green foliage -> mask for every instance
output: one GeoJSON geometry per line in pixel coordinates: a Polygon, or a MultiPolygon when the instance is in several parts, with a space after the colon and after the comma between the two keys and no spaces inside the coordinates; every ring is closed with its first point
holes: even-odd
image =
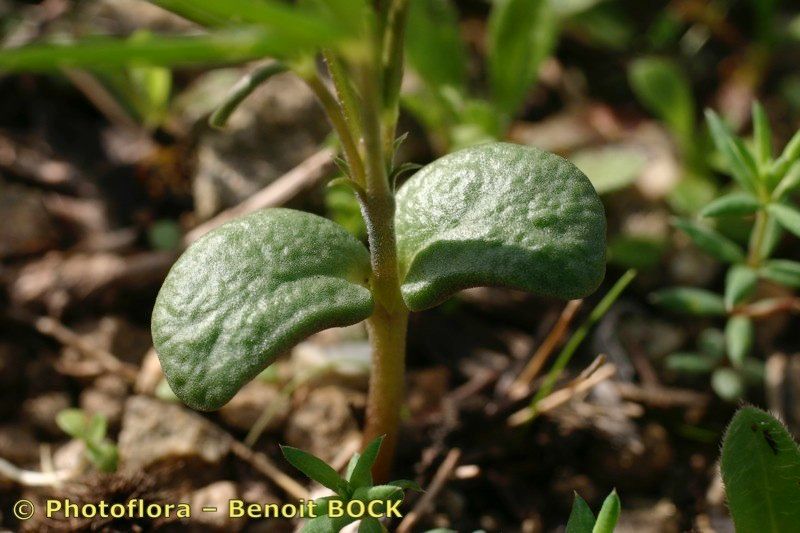
{"type": "Polygon", "coordinates": [[[786,193],[794,188],[797,179],[794,169],[800,156],[800,137],[796,134],[778,158],[773,156],[772,133],[764,111],[758,103],[754,103],[752,113],[754,142],[749,143],[733,134],[726,124],[713,111],[707,110],[706,116],[715,145],[725,166],[739,188],[714,200],[701,210],[701,216],[730,222],[732,217],[738,217],[751,227],[747,250],[715,229],[693,220],[681,219],[675,223],[697,246],[719,260],[731,264],[725,277],[724,298],[703,289],[681,287],[661,290],[652,296],[654,302],[668,309],[689,314],[726,317],[725,336],[726,351],[731,367],[720,367],[718,362],[705,359],[694,365],[687,364],[685,355],[668,359],[669,366],[695,372],[712,371],[712,387],[720,396],[731,400],[741,398],[748,384],[761,378],[764,365],[750,357],[754,343],[755,329],[748,310],[759,305],[759,281],[765,279],[792,289],[800,286],[800,264],[789,260],[770,258],[784,229],[800,237],[800,211],[786,193]]]}
{"type": "Polygon", "coordinates": [[[557,23],[549,0],[496,0],[489,19],[488,38],[489,53],[488,64],[490,83],[493,93],[494,102],[498,110],[508,115],[514,112],[523,102],[529,88],[536,80],[541,63],[550,53],[555,43],[557,23]]]}
{"type": "Polygon", "coordinates": [[[596,519],[591,510],[584,500],[575,492],[572,510],[566,526],[565,533],[613,533],[619,518],[621,508],[621,504],[615,489],[606,498],[596,519]]]}
{"type": "Polygon", "coordinates": [[[116,445],[106,438],[107,422],[104,416],[96,413],[90,416],[84,410],[71,408],[60,411],[56,417],[56,422],[60,429],[70,436],[83,442],[86,448],[85,453],[90,462],[99,470],[105,472],[113,472],[117,469],[118,453],[116,445]]]}
{"type": "Polygon", "coordinates": [[[448,87],[461,91],[465,89],[467,59],[465,47],[460,35],[458,24],[458,13],[450,0],[410,0],[408,38],[405,46],[409,62],[425,83],[436,91],[448,87]]]}
{"type": "Polygon", "coordinates": [[[694,117],[695,113],[694,102],[689,82],[684,72],[669,59],[653,57],[646,57],[635,60],[631,65],[628,72],[630,84],[635,94],[650,111],[667,124],[683,147],[688,147],[694,140],[695,121],[694,117]]]}
{"type": "Polygon", "coordinates": [[[562,298],[578,298],[592,292],[604,277],[605,223],[603,207],[587,178],[568,161],[538,149],[503,143],[493,143],[466,149],[444,157],[422,169],[398,190],[396,223],[403,296],[410,309],[419,310],[438,304],[459,290],[477,286],[504,286],[562,298]]]}
{"type": "MultiPolygon", "coordinates": [[[[372,501],[391,502],[402,501],[405,490],[422,491],[415,482],[408,480],[398,480],[382,485],[374,485],[370,472],[378,455],[384,437],[379,437],[369,443],[362,454],[355,454],[350,461],[346,475],[342,477],[321,459],[309,453],[292,447],[282,446],[281,450],[287,461],[311,479],[332,490],[337,495],[316,499],[318,517],[308,520],[302,531],[306,533],[334,533],[358,519],[346,515],[339,517],[330,517],[328,511],[331,500],[339,500],[345,505],[354,499],[367,504],[372,501]]],[[[384,531],[380,523],[374,518],[368,518],[361,521],[359,531],[384,531]]]]}
{"type": "Polygon", "coordinates": [[[321,217],[297,211],[276,208],[264,210],[226,224],[203,237],[191,246],[171,269],[158,296],[153,313],[152,328],[154,343],[169,383],[177,395],[190,406],[205,410],[217,408],[227,402],[239,388],[254,377],[280,353],[314,332],[328,327],[349,325],[365,319],[372,313],[372,297],[365,286],[369,273],[369,255],[364,246],[343,228],[321,217]]]}
{"type": "Polygon", "coordinates": [[[800,508],[797,504],[800,499],[800,450],[785,427],[771,415],[754,407],[744,407],[738,411],[732,420],[724,436],[720,464],[729,507],[737,532],[744,533],[773,533],[794,531],[800,523],[800,508]]]}

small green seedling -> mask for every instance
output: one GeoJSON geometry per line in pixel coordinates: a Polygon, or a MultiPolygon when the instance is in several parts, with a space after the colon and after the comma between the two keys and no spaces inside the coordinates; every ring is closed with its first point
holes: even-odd
{"type": "Polygon", "coordinates": [[[587,503],[575,492],[572,510],[566,526],[565,533],[613,533],[620,515],[622,505],[615,489],[606,498],[596,519],[587,503]]]}
{"type": "MultiPolygon", "coordinates": [[[[792,138],[778,158],[773,155],[771,130],[763,110],[757,102],[753,104],[754,137],[750,147],[744,140],[736,137],[713,111],[707,111],[707,118],[717,149],[721,153],[736,184],[735,189],[710,203],[701,212],[702,217],[719,221],[717,226],[738,219],[752,225],[746,250],[718,230],[697,220],[678,219],[675,223],[698,247],[729,266],[722,295],[707,290],[690,287],[667,288],[654,294],[652,301],[670,310],[697,316],[726,317],[725,344],[729,363],[735,370],[750,366],[755,334],[754,318],[787,311],[786,300],[781,298],[756,298],[760,280],[767,280],[790,290],[800,288],[800,261],[771,258],[785,230],[800,237],[800,211],[790,195],[800,184],[800,131],[792,138]]],[[[731,371],[719,376],[732,377],[731,371]]]]}
{"type": "Polygon", "coordinates": [[[347,525],[360,519],[359,532],[385,532],[386,528],[380,523],[378,515],[391,517],[400,515],[393,510],[402,502],[405,490],[422,491],[414,481],[400,480],[376,486],[370,472],[378,454],[384,437],[379,437],[368,444],[361,454],[357,453],[351,458],[344,477],[340,476],[335,470],[321,459],[311,454],[290,446],[282,446],[281,450],[287,461],[311,479],[334,492],[335,496],[314,499],[316,517],[307,521],[302,531],[306,533],[325,533],[336,532],[347,525]],[[348,510],[356,515],[348,514],[348,510]]]}
{"type": "Polygon", "coordinates": [[[107,422],[104,416],[96,413],[90,416],[84,410],[71,408],[60,411],[56,418],[57,425],[68,435],[83,442],[86,448],[85,453],[90,462],[96,466],[98,470],[105,472],[113,472],[117,469],[118,452],[115,444],[106,438],[107,422]]]}
{"type": "Polygon", "coordinates": [[[744,407],[738,411],[732,420],[724,436],[720,464],[729,507],[737,533],[781,533],[797,531],[800,523],[800,449],[785,427],[771,415],[754,407],[744,407]]]}
{"type": "MultiPolygon", "coordinates": [[[[379,479],[387,475],[403,399],[405,340],[409,313],[433,307],[463,289],[479,286],[503,286],[566,299],[585,297],[599,286],[605,272],[605,219],[603,206],[587,177],[568,161],[535,148],[503,143],[487,143],[450,154],[426,166],[398,188],[394,180],[405,167],[394,163],[409,0],[370,2],[363,0],[306,0],[295,4],[266,0],[206,0],[201,2],[151,0],[207,29],[203,34],[131,40],[97,39],[68,46],[36,45],[0,51],[0,70],[51,70],[66,66],[99,69],[131,65],[172,66],[276,57],[286,69],[303,79],[319,99],[341,143],[346,184],[356,192],[367,229],[369,249],[334,221],[290,209],[265,209],[224,225],[195,242],[173,266],[157,298],[152,318],[153,340],[168,382],[178,397],[194,409],[218,409],[281,354],[316,331],[366,321],[373,351],[373,366],[367,405],[365,442],[387,435],[374,471],[379,479]],[[328,72],[321,71],[320,55],[328,72]]],[[[218,123],[258,85],[251,76],[232,89],[218,123]]],[[[501,34],[516,43],[507,61],[528,55],[514,32],[501,34]]],[[[516,1],[508,1],[505,9],[522,9],[516,1]]],[[[269,74],[257,78],[268,83],[269,74]]]]}

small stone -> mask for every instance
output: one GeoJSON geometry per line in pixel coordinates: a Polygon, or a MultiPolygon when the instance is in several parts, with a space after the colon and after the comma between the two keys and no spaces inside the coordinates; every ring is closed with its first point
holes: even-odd
{"type": "Polygon", "coordinates": [[[126,402],[119,439],[119,448],[121,464],[125,470],[139,470],[164,462],[193,459],[210,464],[219,464],[230,450],[230,437],[205,419],[181,406],[167,403],[144,396],[133,396],[126,402]]]}
{"type": "Polygon", "coordinates": [[[222,407],[219,411],[220,418],[229,426],[244,431],[249,431],[266,410],[270,410],[271,417],[263,431],[274,431],[280,429],[286,421],[290,406],[287,398],[283,396],[277,388],[268,384],[256,380],[249,383],[238,392],[229,403],[222,407]]]}
{"type": "Polygon", "coordinates": [[[236,486],[232,481],[218,481],[196,491],[191,495],[190,502],[192,510],[192,521],[199,525],[219,531],[234,532],[240,531],[247,521],[243,518],[234,518],[229,515],[228,509],[229,501],[238,498],[236,486]]]}
{"type": "Polygon", "coordinates": [[[72,439],[56,449],[53,455],[53,463],[55,470],[79,471],[84,469],[88,463],[85,456],[85,443],[77,439],[72,439]]]}
{"type": "Polygon", "coordinates": [[[354,438],[358,433],[357,424],[353,415],[346,394],[337,386],[325,386],[312,391],[304,403],[291,416],[285,435],[287,442],[291,445],[310,452],[328,462],[332,460],[337,455],[342,443],[354,438]]]}
{"type": "Polygon", "coordinates": [[[101,414],[106,420],[109,427],[117,428],[121,420],[125,400],[127,396],[127,387],[122,379],[117,376],[109,375],[99,377],[95,382],[92,387],[83,391],[80,396],[80,405],[82,409],[91,414],[101,414]]]}

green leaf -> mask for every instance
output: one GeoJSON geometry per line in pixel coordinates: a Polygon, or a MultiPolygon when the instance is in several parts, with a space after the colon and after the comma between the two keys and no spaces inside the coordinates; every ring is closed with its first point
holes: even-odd
{"type": "Polygon", "coordinates": [[[770,260],[765,262],[760,270],[760,274],[766,278],[781,284],[794,288],[800,288],[800,262],[788,260],[770,260]]]}
{"type": "Polygon", "coordinates": [[[242,386],[261,372],[278,355],[306,337],[323,329],[357,323],[372,314],[372,297],[365,285],[370,271],[368,250],[343,228],[319,216],[292,210],[275,208],[263,210],[226,224],[206,235],[191,246],[171,269],[157,298],[152,319],[153,341],[171,389],[190,407],[207,410],[216,409],[228,401],[242,386]]]}
{"type": "Polygon", "coordinates": [[[404,479],[395,480],[386,484],[398,487],[404,490],[412,490],[416,492],[423,492],[422,488],[416,481],[404,479]]]}
{"type": "Polygon", "coordinates": [[[327,515],[317,516],[317,517],[307,521],[302,528],[302,533],[326,533],[339,532],[341,529],[357,520],[357,518],[351,517],[345,513],[340,517],[332,518],[327,515]]]}
{"type": "Polygon", "coordinates": [[[86,414],[83,410],[75,408],[61,410],[56,416],[56,423],[60,429],[73,438],[84,439],[87,432],[87,427],[88,423],[86,414]]]}
{"type": "Polygon", "coordinates": [[[741,376],[732,368],[724,367],[726,368],[720,368],[714,371],[711,377],[711,384],[712,388],[719,397],[727,401],[735,401],[740,399],[745,393],[745,384],[741,376]]]}
{"type": "Polygon", "coordinates": [[[784,426],[769,414],[753,407],[744,407],[737,412],[724,436],[721,457],[721,469],[729,507],[737,531],[743,533],[755,532],[766,533],[778,533],[795,531],[800,523],[800,506],[796,504],[800,499],[800,450],[784,426]]]}
{"type": "Polygon", "coordinates": [[[17,48],[0,49],[0,71],[51,71],[62,68],[106,69],[131,65],[176,66],[241,62],[268,56],[284,56],[297,53],[298,49],[324,43],[324,40],[309,42],[287,39],[262,30],[240,29],[199,36],[153,37],[149,39],[125,40],[97,37],[67,45],[45,44],[34,44],[17,48]]]}
{"type": "Polygon", "coordinates": [[[150,2],[206,27],[240,27],[244,25],[258,25],[267,29],[278,38],[301,42],[322,44],[320,40],[329,44],[342,34],[342,26],[337,26],[333,20],[327,20],[312,10],[287,5],[282,2],[271,0],[204,0],[200,2],[193,0],[148,0],[150,2]]]}
{"type": "Polygon", "coordinates": [[[406,182],[398,192],[396,222],[403,297],[412,310],[421,310],[440,303],[459,290],[479,286],[503,286],[566,299],[583,297],[595,290],[604,276],[605,242],[605,220],[603,206],[587,178],[572,164],[559,157],[534,148],[504,143],[492,143],[469,148],[446,156],[425,167],[406,182]]]}
{"type": "Polygon", "coordinates": [[[744,265],[734,265],[729,270],[726,277],[725,290],[725,301],[726,309],[730,310],[747,298],[752,294],[756,287],[758,280],[758,275],[754,270],[744,265]]]}
{"type": "Polygon", "coordinates": [[[726,312],[723,298],[716,294],[706,290],[690,287],[675,287],[660,290],[651,295],[651,301],[655,304],[671,311],[701,316],[724,316],[726,312]]]}
{"type": "Polygon", "coordinates": [[[784,204],[773,203],[767,206],[768,212],[787,230],[800,238],[800,210],[796,209],[795,207],[784,204]]]}
{"type": "Polygon", "coordinates": [[[591,533],[595,523],[595,517],[591,510],[584,500],[575,491],[572,509],[566,526],[565,533],[591,533]]]}
{"type": "Polygon", "coordinates": [[[679,140],[681,145],[685,149],[693,142],[695,126],[695,112],[694,101],[688,78],[681,68],[675,63],[668,59],[655,57],[646,57],[635,60],[631,65],[628,72],[629,82],[633,91],[641,102],[655,115],[666,123],[679,140]]]}
{"type": "Polygon", "coordinates": [[[349,485],[346,480],[342,479],[335,470],[321,459],[305,451],[289,446],[281,446],[282,453],[288,462],[311,479],[332,490],[344,499],[349,496],[349,485]]]}
{"type": "Polygon", "coordinates": [[[746,255],[736,243],[712,229],[700,225],[686,219],[675,219],[674,225],[686,233],[696,245],[721,261],[732,263],[736,263],[744,261],[746,255]]]}
{"type": "Polygon", "coordinates": [[[800,184],[800,162],[795,162],[781,178],[772,194],[772,200],[781,200],[788,194],[797,189],[800,184]]]}
{"type": "Polygon", "coordinates": [[[772,166],[771,172],[779,177],[784,175],[787,171],[800,157],[800,131],[797,131],[787,144],[779,158],[775,160],[772,166]]]}
{"type": "Polygon", "coordinates": [[[755,191],[757,179],[757,169],[752,156],[734,136],[728,128],[713,110],[706,109],[706,117],[716,148],[724,157],[730,171],[737,182],[746,190],[755,191]]]}
{"type": "Polygon", "coordinates": [[[595,533],[613,533],[619,517],[621,509],[621,503],[617,494],[616,489],[614,489],[605,500],[599,513],[592,532],[595,533]]]}
{"type": "Polygon", "coordinates": [[[85,434],[86,441],[100,442],[105,438],[107,431],[107,422],[106,417],[98,413],[94,413],[90,418],[86,427],[85,434]]]}
{"type": "Polygon", "coordinates": [[[115,444],[108,441],[104,441],[97,443],[89,441],[87,443],[86,454],[89,460],[102,472],[112,472],[116,471],[118,463],[118,450],[115,444]]]}
{"type": "Polygon", "coordinates": [[[270,78],[286,71],[287,67],[283,63],[277,62],[272,62],[257,68],[243,77],[234,85],[226,96],[223,102],[211,116],[208,122],[214,127],[221,128],[225,126],[230,116],[249,95],[270,78]]]}
{"type": "Polygon", "coordinates": [[[733,192],[716,199],[709,204],[701,211],[701,215],[705,217],[740,216],[753,214],[759,209],[760,205],[758,200],[752,194],[741,192],[733,192]]]}
{"type": "Polygon", "coordinates": [[[394,485],[377,485],[372,487],[362,487],[358,488],[353,492],[352,499],[365,502],[374,501],[395,501],[404,499],[403,489],[394,485]]]}
{"type": "Polygon", "coordinates": [[[726,345],[729,359],[735,367],[739,367],[750,352],[752,348],[754,337],[754,328],[751,318],[741,315],[735,315],[728,320],[725,329],[726,345]]]}
{"type": "Polygon", "coordinates": [[[679,352],[668,355],[664,360],[665,368],[678,372],[694,374],[706,374],[712,371],[716,366],[718,362],[716,359],[700,353],[689,353],[679,352]]]}
{"type": "Polygon", "coordinates": [[[488,66],[490,83],[493,95],[493,100],[499,110],[509,116],[513,114],[523,102],[528,91],[538,78],[538,72],[542,61],[550,55],[555,45],[558,23],[548,0],[497,0],[490,14],[488,24],[488,66]]]}
{"type": "Polygon", "coordinates": [[[631,147],[621,146],[607,146],[600,148],[594,148],[582,150],[573,154],[569,159],[589,178],[598,194],[605,194],[620,190],[632,184],[640,174],[646,163],[646,157],[642,151],[631,147]]]}
{"type": "Polygon", "coordinates": [[[378,455],[384,436],[380,436],[369,443],[365,448],[354,467],[352,472],[348,478],[348,480],[353,488],[358,488],[372,485],[371,469],[378,455]]]}
{"type": "Polygon", "coordinates": [[[449,86],[463,92],[466,79],[467,56],[458,24],[458,13],[451,0],[411,0],[407,27],[406,50],[410,67],[434,90],[444,86],[449,86]]]}
{"type": "Polygon", "coordinates": [[[362,519],[359,524],[358,533],[381,533],[385,531],[385,529],[377,518],[368,517],[362,519]]]}
{"type": "Polygon", "coordinates": [[[766,168],[772,157],[773,150],[772,141],[772,133],[768,118],[762,105],[755,100],[752,105],[752,114],[754,138],[756,149],[757,160],[760,168],[766,168]]]}

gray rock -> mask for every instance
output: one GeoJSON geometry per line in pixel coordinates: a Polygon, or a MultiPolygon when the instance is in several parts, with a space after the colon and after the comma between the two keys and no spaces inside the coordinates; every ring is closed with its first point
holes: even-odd
{"type": "Polygon", "coordinates": [[[285,435],[287,442],[291,445],[310,452],[329,462],[336,456],[343,442],[347,442],[358,434],[357,424],[351,411],[349,403],[345,394],[338,386],[326,386],[313,390],[306,400],[291,416],[285,435]]]}
{"type": "Polygon", "coordinates": [[[238,392],[229,403],[222,407],[219,411],[220,418],[229,426],[244,431],[249,431],[265,411],[269,408],[271,416],[268,423],[263,431],[276,431],[285,424],[289,411],[290,405],[287,399],[281,395],[279,389],[274,386],[256,380],[249,383],[238,392]]]}
{"type": "Polygon", "coordinates": [[[234,532],[240,531],[244,527],[246,518],[233,518],[229,516],[228,509],[229,501],[238,498],[236,485],[230,481],[218,481],[196,491],[191,495],[190,500],[192,511],[192,521],[198,526],[203,526],[217,531],[234,532]],[[216,508],[216,511],[203,512],[202,508],[216,508]]]}
{"type": "Polygon", "coordinates": [[[167,403],[144,396],[133,396],[126,403],[119,440],[120,459],[122,468],[128,470],[144,469],[156,464],[184,459],[200,461],[211,464],[219,464],[230,450],[230,437],[203,417],[181,406],[167,403]]]}

